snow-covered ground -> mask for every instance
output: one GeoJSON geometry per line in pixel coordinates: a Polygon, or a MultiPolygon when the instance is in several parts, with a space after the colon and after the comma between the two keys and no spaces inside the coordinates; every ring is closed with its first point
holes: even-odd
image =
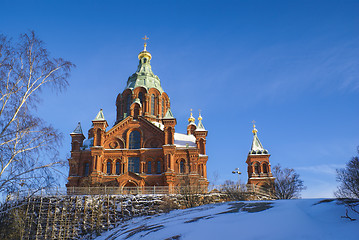
{"type": "MultiPolygon", "coordinates": [[[[276,240],[285,239],[326,240],[331,239],[350,240],[359,239],[359,220],[351,221],[340,217],[345,215],[345,206],[337,204],[335,200],[327,200],[319,202],[324,199],[299,199],[297,200],[259,201],[243,202],[232,202],[220,204],[205,205],[200,207],[182,210],[174,210],[167,214],[163,214],[155,216],[135,218],[104,234],[97,238],[97,240],[144,239],[158,240],[191,239],[199,240],[203,239],[210,240],[244,239],[246,240],[257,239],[276,240]]],[[[353,214],[352,217],[359,218],[353,214]]]]}

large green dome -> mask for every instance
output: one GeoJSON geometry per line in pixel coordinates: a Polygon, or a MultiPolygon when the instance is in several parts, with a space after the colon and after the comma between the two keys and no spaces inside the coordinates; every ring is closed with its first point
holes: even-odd
{"type": "Polygon", "coordinates": [[[139,63],[137,71],[128,78],[126,89],[130,89],[132,90],[138,87],[143,87],[147,90],[151,89],[149,88],[154,88],[158,90],[161,94],[164,92],[161,86],[160,80],[158,76],[154,74],[153,73],[151,68],[150,61],[152,57],[150,53],[146,50],[146,44],[143,51],[139,53],[138,57],[139,59],[139,63]]]}

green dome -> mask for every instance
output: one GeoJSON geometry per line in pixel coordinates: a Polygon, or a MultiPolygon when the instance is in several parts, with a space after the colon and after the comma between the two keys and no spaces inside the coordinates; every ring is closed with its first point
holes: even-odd
{"type": "Polygon", "coordinates": [[[143,87],[147,90],[151,89],[149,88],[154,88],[158,90],[161,94],[164,92],[161,86],[160,80],[158,76],[154,74],[153,74],[150,63],[151,57],[150,53],[146,51],[146,49],[139,54],[139,63],[137,71],[128,78],[126,89],[130,89],[132,90],[138,87],[143,87]]]}

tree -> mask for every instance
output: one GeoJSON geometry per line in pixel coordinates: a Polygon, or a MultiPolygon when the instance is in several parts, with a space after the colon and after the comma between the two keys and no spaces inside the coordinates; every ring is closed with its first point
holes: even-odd
{"type": "Polygon", "coordinates": [[[346,165],[346,167],[341,169],[337,169],[337,180],[340,184],[336,192],[335,191],[335,196],[341,200],[339,201],[347,207],[345,216],[342,216],[342,218],[347,218],[351,220],[357,220],[350,217],[348,213],[348,209],[357,214],[359,214],[359,156],[359,147],[358,145],[357,150],[358,155],[353,157],[346,165]]]}
{"type": "Polygon", "coordinates": [[[352,158],[346,165],[346,167],[341,169],[337,169],[337,181],[341,183],[340,184],[337,191],[335,193],[336,197],[341,198],[359,198],[359,146],[357,149],[358,155],[353,157],[352,158]]]}
{"type": "Polygon", "coordinates": [[[274,197],[278,199],[286,199],[299,198],[300,196],[300,192],[306,188],[303,183],[303,182],[299,177],[301,176],[297,173],[296,173],[294,169],[287,168],[283,169],[282,169],[280,165],[277,165],[272,168],[273,177],[275,177],[275,178],[274,182],[269,183],[269,189],[272,189],[274,197]]]}
{"type": "Polygon", "coordinates": [[[247,197],[245,191],[242,190],[246,188],[243,186],[241,186],[239,180],[236,184],[235,182],[230,180],[227,180],[224,182],[225,183],[221,185],[220,192],[224,193],[230,201],[238,201],[247,200],[247,197]]]}
{"type": "Polygon", "coordinates": [[[69,74],[74,65],[70,62],[66,61],[61,58],[51,58],[42,41],[38,39],[34,32],[21,34],[17,41],[0,34],[0,193],[9,193],[17,190],[21,187],[25,188],[44,187],[49,184],[51,177],[50,173],[52,168],[61,163],[59,158],[57,149],[60,143],[62,136],[57,130],[37,116],[35,110],[41,100],[41,92],[48,88],[57,91],[61,91],[67,87],[69,74]]]}

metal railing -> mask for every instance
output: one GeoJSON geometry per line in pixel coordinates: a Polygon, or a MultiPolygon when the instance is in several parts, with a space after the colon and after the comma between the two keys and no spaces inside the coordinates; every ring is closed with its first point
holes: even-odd
{"type": "MultiPolygon", "coordinates": [[[[83,187],[53,188],[49,188],[39,189],[35,191],[30,190],[13,193],[7,197],[10,199],[15,198],[31,196],[53,196],[76,195],[155,195],[178,194],[194,194],[215,193],[219,193],[224,192],[224,185],[217,185],[215,186],[211,185],[207,187],[201,186],[154,186],[132,187],[109,187],[105,186],[101,187],[83,187]]],[[[239,192],[243,192],[267,196],[271,195],[269,191],[261,188],[254,185],[234,185],[233,189],[237,188],[239,192]]]]}

